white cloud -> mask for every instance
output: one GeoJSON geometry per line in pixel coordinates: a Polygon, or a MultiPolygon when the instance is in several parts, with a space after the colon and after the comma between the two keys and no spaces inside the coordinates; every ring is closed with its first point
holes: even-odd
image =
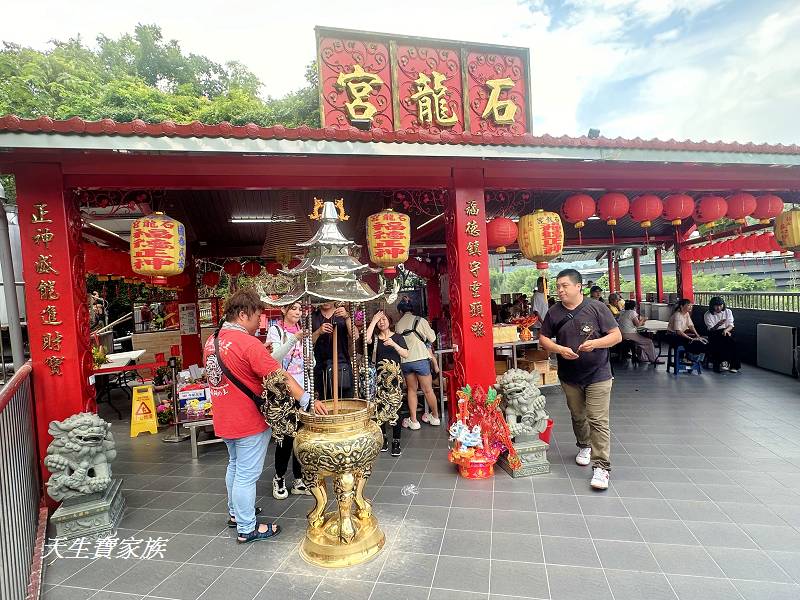
{"type": "Polygon", "coordinates": [[[294,2],[228,0],[225,4],[205,0],[139,1],[133,4],[74,0],[68,4],[32,0],[7,4],[0,26],[0,39],[44,48],[51,39],[64,39],[79,33],[89,43],[100,33],[115,36],[132,31],[137,22],[161,24],[165,37],[178,39],[184,51],[204,54],[217,61],[237,60],[249,66],[265,83],[265,92],[277,96],[303,85],[304,66],[315,57],[314,26],[318,25],[531,47],[534,133],[581,135],[588,123],[608,135],[798,142],[800,134],[796,111],[800,86],[798,69],[800,8],[784,0],[763,0],[767,3],[785,2],[788,8],[755,23],[728,19],[730,0],[571,0],[558,10],[559,20],[543,0],[521,3],[516,0],[408,0],[403,3],[348,1],[301,0],[294,2]],[[706,14],[720,15],[713,30],[693,35],[691,21],[706,14]],[[608,83],[635,81],[612,98],[598,96],[608,83]],[[642,39],[647,28],[656,28],[652,39],[642,39]],[[48,19],[32,19],[31,14],[47,14],[48,19]]]}

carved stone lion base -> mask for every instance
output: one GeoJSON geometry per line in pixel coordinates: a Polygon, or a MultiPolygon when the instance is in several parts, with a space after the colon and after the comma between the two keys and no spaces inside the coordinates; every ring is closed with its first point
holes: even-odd
{"type": "Polygon", "coordinates": [[[63,504],[51,515],[49,537],[65,540],[83,537],[89,539],[96,539],[113,535],[122,519],[125,507],[125,501],[121,489],[122,479],[112,479],[111,483],[105,491],[82,498],[73,498],[63,504]]]}
{"type": "Polygon", "coordinates": [[[522,464],[519,469],[513,470],[509,464],[505,453],[498,459],[497,464],[514,478],[524,477],[534,475],[550,473],[550,464],[547,459],[546,452],[550,445],[537,438],[530,436],[516,436],[514,443],[514,447],[522,464]],[[524,441],[520,438],[526,438],[524,441]]]}

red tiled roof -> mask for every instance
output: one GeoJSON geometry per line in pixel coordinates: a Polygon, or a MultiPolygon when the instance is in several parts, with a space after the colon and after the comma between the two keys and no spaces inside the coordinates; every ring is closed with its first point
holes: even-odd
{"type": "Polygon", "coordinates": [[[169,121],[150,124],[138,119],[128,122],[118,123],[111,119],[89,121],[76,117],[65,120],[56,120],[45,116],[34,119],[23,119],[13,115],[0,116],[0,131],[108,136],[239,138],[268,139],[446,144],[493,145],[553,147],[590,147],[600,148],[776,154],[800,154],[800,145],[713,142],[705,141],[676,140],[607,138],[537,136],[531,135],[453,133],[449,131],[434,133],[422,131],[386,131],[379,129],[365,131],[354,128],[344,130],[331,127],[313,128],[304,125],[297,128],[290,128],[280,125],[265,127],[251,123],[241,126],[235,126],[228,122],[211,125],[198,122],[180,124],[169,121]]]}

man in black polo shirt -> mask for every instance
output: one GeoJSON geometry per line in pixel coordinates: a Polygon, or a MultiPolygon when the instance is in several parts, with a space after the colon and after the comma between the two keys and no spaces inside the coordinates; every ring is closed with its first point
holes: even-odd
{"type": "Polygon", "coordinates": [[[593,461],[592,488],[607,489],[610,471],[610,445],[609,412],[612,381],[608,349],[623,340],[618,324],[605,304],[584,298],[582,291],[582,275],[574,269],[567,269],[558,273],[556,287],[560,301],[549,308],[543,323],[539,340],[542,349],[557,354],[559,378],[572,416],[573,428],[579,450],[575,463],[584,466],[593,461]]]}

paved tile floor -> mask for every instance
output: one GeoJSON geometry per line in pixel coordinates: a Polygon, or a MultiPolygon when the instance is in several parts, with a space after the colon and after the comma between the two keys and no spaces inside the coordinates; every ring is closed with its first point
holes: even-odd
{"type": "Polygon", "coordinates": [[[265,516],[279,518],[285,530],[275,541],[239,546],[225,525],[224,446],[208,446],[197,462],[190,459],[188,444],[164,444],[156,436],[129,440],[124,422],[117,429],[119,455],[114,472],[123,477],[128,508],[118,537],[169,538],[163,560],[57,558],[45,573],[45,597],[49,600],[131,600],[145,598],[224,600],[368,600],[498,600],[504,598],[652,600],[795,600],[800,598],[800,468],[796,463],[800,433],[800,382],[750,367],[740,374],[669,377],[662,371],[617,367],[612,413],[613,444],[611,489],[601,494],[589,489],[589,469],[574,464],[575,448],[567,412],[559,389],[548,390],[549,408],[555,420],[550,475],[514,480],[501,471],[490,481],[470,481],[459,478],[446,459],[446,431],[425,426],[418,432],[404,431],[404,455],[396,460],[382,453],[368,489],[387,537],[387,549],[371,563],[347,570],[327,571],[304,564],[297,552],[310,499],[273,500],[269,488],[272,470],[269,466],[258,489],[265,516]]]}

